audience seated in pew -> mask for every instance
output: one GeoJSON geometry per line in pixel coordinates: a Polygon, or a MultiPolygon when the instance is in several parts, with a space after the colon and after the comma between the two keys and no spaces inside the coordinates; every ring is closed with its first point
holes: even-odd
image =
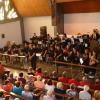
{"type": "Polygon", "coordinates": [[[86,85],[84,86],[84,90],[79,92],[79,99],[82,100],[91,100],[92,99],[91,94],[87,91],[89,91],[89,87],[90,86],[86,85]]]}
{"type": "MultiPolygon", "coordinates": [[[[64,94],[66,94],[66,92],[63,88],[63,86],[62,82],[58,82],[55,89],[54,90],[55,93],[64,94]]],[[[63,98],[63,97],[56,95],[55,96],[57,100],[62,100],[63,98]]]]}

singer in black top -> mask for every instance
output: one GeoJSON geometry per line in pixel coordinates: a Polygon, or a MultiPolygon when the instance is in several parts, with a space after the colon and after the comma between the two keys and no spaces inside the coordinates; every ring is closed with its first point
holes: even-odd
{"type": "Polygon", "coordinates": [[[31,62],[31,66],[33,69],[34,71],[36,68],[37,59],[36,52],[36,48],[34,46],[33,48],[29,48],[29,58],[31,62]]]}

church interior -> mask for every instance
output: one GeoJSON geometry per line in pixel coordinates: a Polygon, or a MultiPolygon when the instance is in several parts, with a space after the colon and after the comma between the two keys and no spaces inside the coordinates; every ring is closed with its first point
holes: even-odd
{"type": "Polygon", "coordinates": [[[0,0],[0,100],[100,100],[100,22],[100,0],[0,0]]]}

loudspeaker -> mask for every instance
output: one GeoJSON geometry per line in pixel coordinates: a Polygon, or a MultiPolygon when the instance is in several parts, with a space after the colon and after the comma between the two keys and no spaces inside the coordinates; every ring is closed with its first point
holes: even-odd
{"type": "Polygon", "coordinates": [[[47,27],[45,26],[41,26],[40,29],[40,36],[43,37],[47,37],[47,27]]]}
{"type": "Polygon", "coordinates": [[[5,38],[5,34],[1,34],[1,38],[5,38]]]}

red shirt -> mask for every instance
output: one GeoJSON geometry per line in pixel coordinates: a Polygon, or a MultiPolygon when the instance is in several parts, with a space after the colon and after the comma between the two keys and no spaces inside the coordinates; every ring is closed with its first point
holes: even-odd
{"type": "Polygon", "coordinates": [[[41,73],[36,72],[35,76],[43,76],[43,75],[42,71],[41,73]]]}
{"type": "Polygon", "coordinates": [[[63,83],[68,83],[68,78],[64,77],[59,77],[59,79],[58,80],[63,83]]]}
{"type": "Polygon", "coordinates": [[[79,86],[90,85],[89,83],[84,81],[80,81],[79,84],[79,86]]]}
{"type": "Polygon", "coordinates": [[[4,75],[5,74],[5,70],[3,66],[0,64],[0,75],[4,75]]]}
{"type": "Polygon", "coordinates": [[[68,82],[70,84],[75,83],[73,84],[78,85],[79,84],[77,80],[73,79],[69,79],[68,82]]]}

